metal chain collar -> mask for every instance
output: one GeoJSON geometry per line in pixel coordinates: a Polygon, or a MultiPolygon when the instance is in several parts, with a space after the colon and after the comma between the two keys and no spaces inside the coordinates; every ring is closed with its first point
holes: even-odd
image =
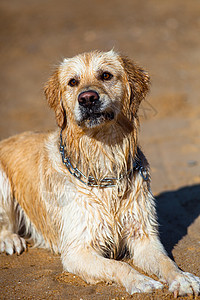
{"type": "Polygon", "coordinates": [[[96,187],[103,188],[116,186],[118,182],[124,178],[128,175],[133,171],[138,171],[142,177],[145,181],[149,179],[149,176],[147,170],[142,166],[141,162],[142,161],[137,158],[134,162],[133,169],[128,171],[127,173],[122,175],[118,178],[112,178],[106,177],[100,180],[90,175],[88,177],[83,174],[80,170],[75,167],[73,167],[70,161],[69,157],[65,157],[65,153],[64,148],[62,136],[62,130],[61,128],[60,137],[60,148],[59,150],[61,154],[63,164],[64,164],[70,173],[71,174],[81,182],[86,185],[92,187],[96,187]]]}

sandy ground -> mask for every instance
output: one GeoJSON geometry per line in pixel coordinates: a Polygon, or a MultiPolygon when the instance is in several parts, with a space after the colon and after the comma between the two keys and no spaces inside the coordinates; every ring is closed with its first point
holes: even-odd
{"type": "MultiPolygon", "coordinates": [[[[114,48],[128,55],[148,70],[152,79],[152,91],[140,108],[141,125],[140,142],[150,162],[152,169],[152,189],[157,198],[157,202],[161,239],[164,245],[181,269],[188,271],[200,276],[200,109],[200,83],[200,2],[196,0],[161,0],[103,0],[99,1],[39,0],[1,0],[0,5],[0,64],[1,68],[0,79],[0,139],[27,130],[48,130],[55,127],[54,115],[49,110],[43,96],[43,86],[55,65],[64,57],[72,56],[78,53],[94,49],[107,50],[114,48]]],[[[129,296],[122,287],[102,284],[94,286],[86,284],[74,275],[63,273],[60,258],[44,250],[33,249],[29,248],[28,252],[10,257],[4,254],[0,254],[0,299],[152,299],[171,299],[172,295],[166,289],[149,295],[139,295],[129,296]]]]}

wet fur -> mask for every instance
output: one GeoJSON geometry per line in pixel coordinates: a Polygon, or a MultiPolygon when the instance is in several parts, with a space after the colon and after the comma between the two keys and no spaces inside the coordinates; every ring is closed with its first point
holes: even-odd
{"type": "Polygon", "coordinates": [[[12,137],[0,143],[1,170],[0,175],[0,242],[1,252],[5,251],[9,254],[20,253],[26,248],[24,238],[31,240],[37,246],[48,248],[60,253],[64,269],[80,276],[88,282],[93,283],[100,281],[112,281],[122,284],[129,293],[142,292],[150,292],[155,288],[162,288],[162,284],[139,273],[127,263],[117,260],[128,256],[134,264],[149,274],[154,274],[169,285],[172,292],[182,294],[193,293],[198,294],[200,285],[199,279],[193,275],[181,272],[174,263],[168,257],[158,237],[158,230],[154,198],[150,189],[150,177],[146,182],[138,172],[128,172],[132,169],[136,153],[140,158],[144,167],[149,171],[148,163],[138,145],[138,128],[139,124],[137,114],[139,106],[149,90],[149,78],[147,73],[130,60],[112,51],[108,52],[99,52],[95,51],[77,56],[71,59],[65,59],[55,71],[45,87],[45,93],[49,106],[54,110],[58,127],[63,129],[63,136],[66,155],[70,157],[72,164],[77,167],[87,176],[91,175],[100,180],[106,176],[115,177],[126,174],[115,187],[107,188],[99,188],[89,187],[81,183],[71,175],[63,164],[59,150],[59,130],[49,133],[35,133],[31,132],[12,137]],[[114,112],[114,120],[106,120],[103,115],[97,120],[91,115],[92,121],[82,119],[81,111],[77,99],[80,93],[91,89],[99,93],[101,102],[100,107],[101,111],[114,112]],[[112,81],[106,83],[100,79],[102,71],[108,71],[114,74],[112,81]],[[79,84],[72,88],[68,83],[70,79],[76,77],[79,84]]]}

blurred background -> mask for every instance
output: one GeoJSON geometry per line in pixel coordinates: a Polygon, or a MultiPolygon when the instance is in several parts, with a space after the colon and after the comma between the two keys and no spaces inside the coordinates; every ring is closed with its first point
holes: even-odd
{"type": "Polygon", "coordinates": [[[200,0],[94,0],[78,0],[74,1],[64,0],[0,0],[0,139],[28,130],[50,130],[56,127],[54,115],[49,109],[43,94],[43,87],[55,67],[65,57],[70,57],[82,52],[96,49],[103,50],[109,50],[113,48],[131,58],[149,72],[152,84],[150,93],[145,101],[141,105],[139,113],[141,122],[140,143],[150,163],[152,171],[152,190],[157,195],[158,203],[159,221],[164,225],[161,229],[161,237],[169,253],[175,244],[180,241],[174,252],[176,259],[180,266],[199,275],[200,235],[200,218],[196,218],[200,212],[200,60],[200,0]],[[188,229],[195,219],[195,225],[188,229]],[[192,238],[194,248],[190,247],[192,238]],[[185,239],[181,238],[189,232],[185,239]]]}
{"type": "Polygon", "coordinates": [[[140,140],[145,152],[149,158],[152,166],[153,186],[155,192],[172,187],[199,182],[200,115],[200,2],[196,0],[147,0],[101,0],[94,1],[86,0],[82,1],[56,0],[0,0],[0,64],[1,68],[0,79],[0,139],[27,130],[48,130],[55,127],[54,115],[48,108],[43,95],[43,87],[54,68],[65,57],[70,57],[82,52],[96,49],[103,50],[108,50],[112,48],[130,57],[150,73],[152,85],[151,92],[141,106],[140,112],[141,126],[140,140]]]}

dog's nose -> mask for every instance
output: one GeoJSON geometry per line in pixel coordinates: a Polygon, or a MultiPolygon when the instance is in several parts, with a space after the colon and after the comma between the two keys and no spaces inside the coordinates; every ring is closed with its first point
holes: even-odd
{"type": "Polygon", "coordinates": [[[86,108],[90,108],[95,105],[95,103],[99,100],[99,96],[97,92],[93,91],[88,91],[80,93],[78,97],[78,101],[80,105],[86,108]]]}

